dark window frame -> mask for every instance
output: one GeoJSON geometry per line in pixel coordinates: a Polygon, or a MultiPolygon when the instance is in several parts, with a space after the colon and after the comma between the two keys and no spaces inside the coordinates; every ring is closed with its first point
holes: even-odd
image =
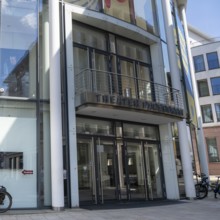
{"type": "Polygon", "coordinates": [[[209,88],[207,79],[202,79],[197,81],[197,85],[199,96],[199,97],[203,97],[210,96],[209,88]],[[201,85],[199,84],[203,82],[206,82],[207,88],[208,93],[204,95],[203,96],[202,89],[199,85],[201,85]]]}
{"type": "Polygon", "coordinates": [[[206,70],[205,66],[204,57],[202,53],[201,55],[193,56],[194,68],[195,72],[201,72],[206,70]],[[197,58],[202,58],[202,62],[196,62],[197,60],[197,58]]]}
{"type": "Polygon", "coordinates": [[[211,85],[212,89],[212,94],[215,95],[220,95],[220,77],[212,77],[214,78],[210,78],[211,85]],[[213,85],[213,83],[215,79],[219,79],[219,85],[217,84],[218,85],[213,85]]]}
{"type": "Polygon", "coordinates": [[[217,122],[220,122],[220,103],[216,103],[214,104],[215,106],[215,111],[217,122]],[[219,112],[218,114],[217,107],[218,105],[219,107],[219,112]]]}
{"type": "Polygon", "coordinates": [[[211,53],[206,53],[206,56],[209,70],[220,68],[219,64],[218,53],[216,52],[209,52],[211,53]],[[210,61],[210,57],[208,57],[215,54],[216,56],[214,60],[212,58],[210,61]]]}
{"type": "Polygon", "coordinates": [[[215,162],[220,162],[218,148],[217,141],[216,137],[206,137],[206,141],[208,154],[209,161],[210,163],[215,162]],[[211,155],[213,150],[217,151],[212,153],[214,153],[214,156],[211,155]],[[212,141],[214,140],[214,141],[212,144],[211,141],[212,141]],[[213,143],[215,143],[214,147],[213,144],[213,143]],[[212,147],[213,149],[210,148],[212,147]]]}
{"type": "Polygon", "coordinates": [[[201,106],[201,111],[202,115],[203,123],[210,123],[214,122],[212,108],[211,104],[206,104],[208,105],[201,105],[200,108],[201,106]],[[205,118],[205,113],[204,115],[203,107],[208,107],[206,106],[210,106],[211,114],[211,118],[210,116],[211,120],[210,121],[206,121],[205,118]]]}

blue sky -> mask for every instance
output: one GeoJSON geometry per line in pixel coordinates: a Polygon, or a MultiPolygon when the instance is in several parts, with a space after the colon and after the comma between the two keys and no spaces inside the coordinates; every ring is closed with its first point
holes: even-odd
{"type": "Polygon", "coordinates": [[[219,37],[220,39],[220,0],[188,0],[186,12],[188,25],[189,24],[204,33],[213,37],[219,37]]]}

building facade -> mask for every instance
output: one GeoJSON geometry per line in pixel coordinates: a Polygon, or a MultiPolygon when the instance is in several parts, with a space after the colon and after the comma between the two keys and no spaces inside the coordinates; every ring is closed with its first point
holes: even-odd
{"type": "Polygon", "coordinates": [[[204,135],[205,135],[206,143],[207,159],[209,163],[209,171],[210,175],[220,175],[220,161],[219,157],[220,147],[220,86],[220,67],[219,63],[220,55],[220,44],[219,40],[206,35],[200,32],[193,27],[189,27],[189,32],[192,55],[193,57],[195,77],[197,82],[197,87],[199,96],[199,100],[202,116],[204,135]]]}
{"type": "Polygon", "coordinates": [[[76,207],[86,204],[103,204],[108,202],[167,199],[191,198],[195,196],[193,170],[200,171],[200,164],[195,162],[199,155],[199,149],[197,143],[197,121],[187,53],[187,43],[184,32],[185,21],[184,21],[186,1],[152,0],[137,1],[127,0],[61,1],[33,0],[29,1],[17,0],[1,0],[1,28],[0,32],[1,52],[0,61],[1,65],[0,80],[0,141],[1,163],[0,176],[1,182],[13,196],[13,208],[35,208],[52,207],[59,210],[65,207],[76,207]]]}

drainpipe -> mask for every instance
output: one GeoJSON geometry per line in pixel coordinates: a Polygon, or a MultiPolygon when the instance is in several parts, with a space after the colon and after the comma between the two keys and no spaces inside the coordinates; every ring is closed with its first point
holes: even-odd
{"type": "MultiPolygon", "coordinates": [[[[181,90],[182,86],[181,86],[179,70],[178,66],[175,41],[174,34],[173,30],[174,30],[171,11],[170,0],[163,0],[162,2],[164,14],[165,27],[166,33],[167,42],[169,58],[171,72],[171,76],[172,84],[175,89],[181,90]]],[[[185,189],[187,198],[194,198],[195,196],[195,190],[193,178],[192,160],[190,154],[190,147],[188,141],[187,142],[188,138],[187,130],[186,121],[185,119],[182,121],[177,123],[178,127],[179,135],[180,148],[182,164],[184,176],[185,189]]]]}
{"type": "Polygon", "coordinates": [[[60,24],[59,17],[60,19],[59,10],[59,0],[49,0],[49,16],[50,34],[49,38],[50,42],[50,99],[50,121],[51,143],[51,183],[52,205],[52,209],[58,211],[63,210],[64,206],[64,198],[63,175],[63,160],[62,137],[62,125],[61,102],[61,82],[60,77],[61,79],[60,68],[60,24]]]}
{"type": "Polygon", "coordinates": [[[193,68],[193,64],[191,50],[189,44],[189,40],[186,15],[185,8],[184,6],[181,6],[179,9],[181,13],[182,20],[185,34],[186,40],[187,49],[189,62],[190,64],[190,68],[192,83],[193,90],[194,94],[196,109],[198,124],[197,138],[198,144],[198,148],[201,166],[201,171],[207,175],[208,176],[209,176],[208,161],[207,162],[206,149],[205,140],[202,125],[202,120],[200,106],[199,102],[198,93],[196,82],[194,69],[193,68]]]}

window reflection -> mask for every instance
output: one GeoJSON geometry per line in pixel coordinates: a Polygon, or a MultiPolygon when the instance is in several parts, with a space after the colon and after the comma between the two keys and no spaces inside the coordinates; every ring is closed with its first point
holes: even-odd
{"type": "Polygon", "coordinates": [[[36,93],[36,57],[37,33],[37,22],[38,2],[37,0],[27,1],[15,0],[11,1],[7,0],[1,0],[1,9],[0,13],[1,17],[0,23],[1,29],[0,36],[1,42],[0,55],[0,96],[30,97],[34,98],[36,93]]]}
{"type": "Polygon", "coordinates": [[[0,169],[23,169],[23,153],[21,152],[0,152],[0,169]]]}

